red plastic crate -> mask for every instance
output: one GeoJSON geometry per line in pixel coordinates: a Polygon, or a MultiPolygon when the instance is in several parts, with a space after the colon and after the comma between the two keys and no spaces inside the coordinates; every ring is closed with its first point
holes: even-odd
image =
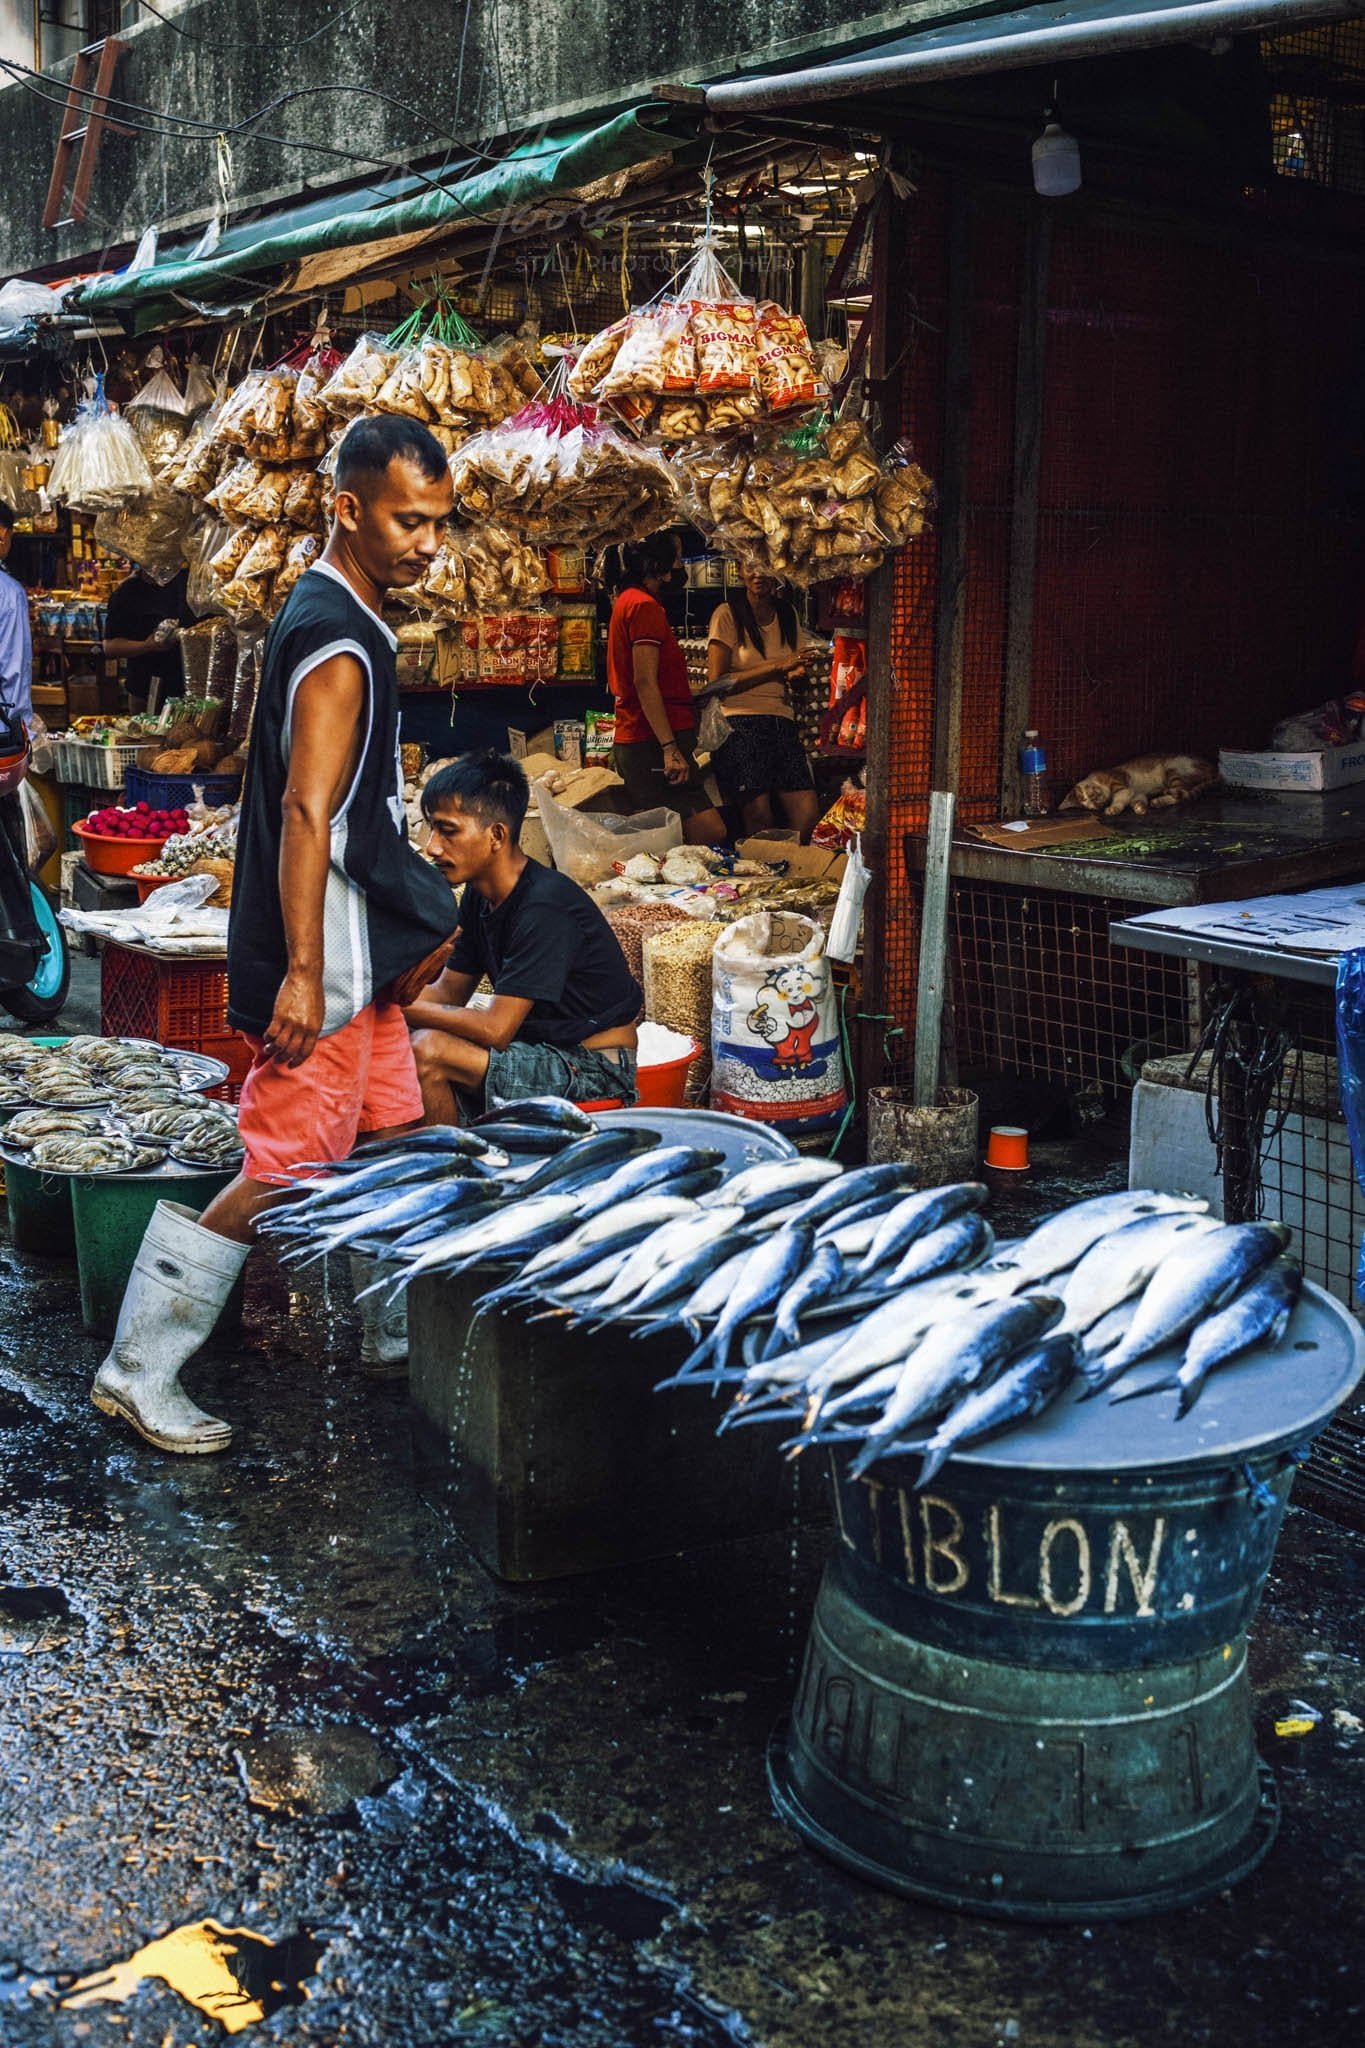
{"type": "Polygon", "coordinates": [[[229,1082],[215,1092],[235,1100],[253,1058],[247,1041],[230,1027],[227,1020],[227,980],[224,966],[212,961],[159,958],[108,942],[101,953],[101,1033],[106,1036],[146,1037],[171,1047],[195,1051],[224,1061],[229,1066],[229,1082]]]}

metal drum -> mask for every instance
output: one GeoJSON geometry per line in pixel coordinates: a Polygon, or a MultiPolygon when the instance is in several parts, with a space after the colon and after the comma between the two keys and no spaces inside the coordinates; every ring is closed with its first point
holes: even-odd
{"type": "MultiPolygon", "coordinates": [[[[1005,1438],[952,1458],[925,1490],[916,1492],[917,1459],[887,1460],[852,1482],[841,1458],[832,1470],[838,1537],[818,1597],[791,1727],[771,1749],[768,1772],[776,1808],[807,1840],[862,1876],[903,1893],[1002,1917],[1042,1920],[1135,1916],[1195,1901],[1245,1876],[1269,1850],[1279,1819],[1274,1779],[1253,1748],[1246,1638],[1274,1553],[1295,1467],[1312,1438],[1361,1378],[1363,1335],[1353,1317],[1319,1289],[1307,1286],[1284,1339],[1211,1377],[1190,1416],[1176,1420],[1174,1392],[1120,1404],[1072,1399],[1005,1438]]],[[[1168,1354],[1134,1373],[1160,1379],[1174,1361],[1168,1354]]]]}

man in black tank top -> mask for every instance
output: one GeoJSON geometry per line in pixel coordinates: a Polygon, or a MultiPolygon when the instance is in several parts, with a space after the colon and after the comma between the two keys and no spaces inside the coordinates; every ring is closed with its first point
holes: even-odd
{"type": "MultiPolygon", "coordinates": [[[[421,1121],[422,1103],[408,1031],[392,989],[449,942],[457,920],[449,885],[407,844],[398,761],[396,641],[379,614],[387,590],[419,582],[441,545],[454,499],[444,451],[424,426],[387,416],[353,424],[338,452],[334,525],[322,558],[296,585],[267,637],[244,791],[228,948],[229,1017],[256,1052],[238,1110],[246,1156],[241,1174],[198,1218],[178,1204],[159,1202],[134,1266],[112,1348],[94,1381],[93,1401],[162,1449],[198,1454],[226,1448],[231,1428],[197,1408],[179,1385],[180,1368],[210,1333],[240,1271],[262,1213],[286,1193],[280,1181],[305,1161],[345,1156],[361,1131],[377,1136],[421,1121]]],[[[395,1364],[406,1337],[377,1325],[367,1329],[366,1364],[385,1369],[395,1364]]]]}

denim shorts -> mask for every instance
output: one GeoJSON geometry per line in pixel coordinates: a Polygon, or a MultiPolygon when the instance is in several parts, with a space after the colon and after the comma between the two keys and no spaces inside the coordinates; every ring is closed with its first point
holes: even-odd
{"type": "Polygon", "coordinates": [[[620,1099],[626,1107],[637,1102],[636,1054],[633,1048],[616,1047],[607,1052],[578,1046],[564,1047],[515,1041],[505,1049],[491,1050],[484,1085],[484,1108],[529,1096],[552,1095],[578,1102],[620,1099]]]}

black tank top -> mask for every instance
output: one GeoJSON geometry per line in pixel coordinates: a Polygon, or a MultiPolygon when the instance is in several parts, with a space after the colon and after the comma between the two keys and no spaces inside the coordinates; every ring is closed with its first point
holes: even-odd
{"type": "Polygon", "coordinates": [[[436,949],[455,930],[456,910],[449,886],[408,843],[402,799],[394,636],[335,569],[317,565],[300,579],[267,634],[244,786],[228,940],[229,1020],[233,1027],[259,1036],[267,1029],[288,962],[278,877],[292,710],[299,683],[323,662],[341,652],[355,656],[368,678],[362,744],[351,787],[332,820],[330,861],[324,905],[324,1036],[343,1027],[399,976],[436,949]]]}

